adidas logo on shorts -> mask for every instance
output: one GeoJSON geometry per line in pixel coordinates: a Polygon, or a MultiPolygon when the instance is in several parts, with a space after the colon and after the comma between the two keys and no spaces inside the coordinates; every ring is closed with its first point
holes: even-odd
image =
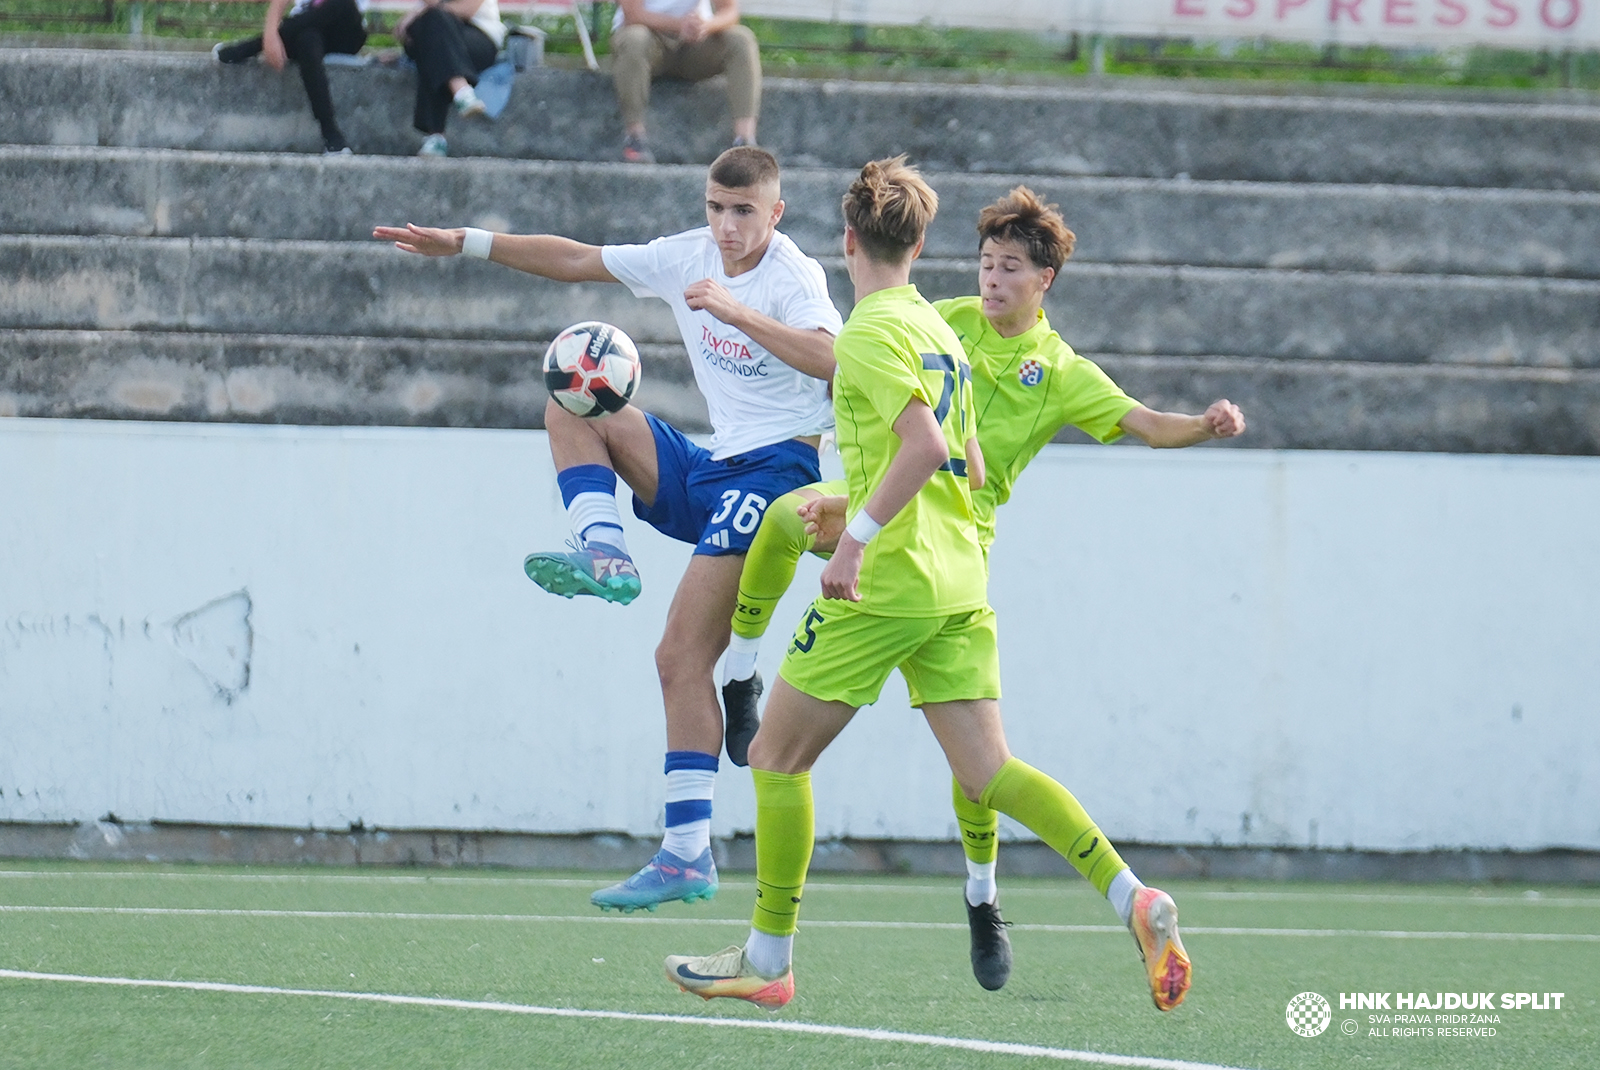
{"type": "Polygon", "coordinates": [[[720,529],[711,535],[706,537],[702,542],[724,549],[728,549],[731,544],[729,533],[727,529],[720,529]]]}

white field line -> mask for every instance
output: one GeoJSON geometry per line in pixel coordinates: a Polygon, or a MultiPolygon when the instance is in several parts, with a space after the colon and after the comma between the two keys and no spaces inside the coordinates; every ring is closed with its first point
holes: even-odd
{"type": "MultiPolygon", "coordinates": [[[[281,884],[306,884],[317,882],[423,885],[464,885],[598,888],[606,883],[605,879],[397,874],[281,873],[225,873],[123,870],[44,870],[0,871],[0,880],[71,879],[210,881],[281,884]]],[[[1262,891],[1231,891],[1188,888],[1181,895],[1185,899],[1312,903],[1317,902],[1364,902],[1388,904],[1577,907],[1600,908],[1600,897],[1555,897],[1542,894],[1501,896],[1390,893],[1262,891]]],[[[953,887],[959,887],[963,878],[953,875],[948,884],[926,885],[808,881],[806,889],[871,893],[917,893],[949,895],[953,887]]],[[[1065,877],[1060,887],[1006,886],[1007,899],[1031,895],[1057,895],[1074,890],[1075,882],[1065,877]]],[[[753,890],[754,882],[722,881],[718,887],[729,890],[753,890]]]]}
{"type": "Polygon", "coordinates": [[[1187,889],[1181,894],[1184,899],[1202,899],[1214,901],[1281,902],[1318,902],[1323,901],[1356,903],[1485,906],[1566,907],[1600,907],[1600,897],[1550,897],[1538,892],[1515,896],[1487,896],[1465,893],[1455,896],[1432,893],[1407,894],[1397,893],[1234,891],[1187,889]]]}
{"type": "MultiPolygon", "coordinates": [[[[692,918],[616,915],[551,915],[289,910],[278,909],[33,905],[0,905],[0,914],[22,914],[344,920],[622,924],[697,926],[748,926],[742,918],[692,918]]],[[[1185,935],[1268,937],[1359,937],[1383,939],[1414,939],[1600,943],[1600,934],[1486,932],[1185,926],[1185,935]]],[[[857,929],[967,932],[965,923],[889,921],[810,920],[801,924],[802,929],[857,929]]],[[[1127,930],[1119,925],[1015,923],[1014,931],[1075,934],[1126,934],[1127,930]]]]}
{"type": "Polygon", "coordinates": [[[1004,1042],[786,1021],[702,1017],[544,1007],[521,1004],[332,990],[295,989],[252,985],[53,974],[0,969],[0,979],[251,995],[296,996],[402,1006],[412,1006],[549,1017],[743,1029],[963,1050],[979,1053],[1053,1059],[1059,1061],[1154,1070],[1238,1070],[1222,1065],[1151,1057],[1129,1056],[1004,1042]]]}

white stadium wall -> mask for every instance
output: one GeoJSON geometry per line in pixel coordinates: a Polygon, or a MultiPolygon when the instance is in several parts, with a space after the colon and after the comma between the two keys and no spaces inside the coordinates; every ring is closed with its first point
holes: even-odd
{"type": "MultiPolygon", "coordinates": [[[[545,596],[520,575],[525,551],[559,546],[567,534],[542,432],[113,423],[9,419],[0,432],[0,821],[52,822],[118,818],[239,825],[654,833],[659,827],[663,731],[651,652],[688,550],[634,526],[645,594],[630,608],[545,596]]],[[[1600,848],[1600,642],[1600,459],[1196,450],[1056,446],[1035,462],[1002,515],[991,590],[1001,623],[1008,723],[1016,752],[1068,782],[1112,837],[1150,842],[1376,848],[1600,848]]],[[[819,835],[936,839],[952,834],[947,770],[896,679],[825,757],[815,776],[819,835]]],[[[718,779],[717,835],[752,828],[749,774],[725,767],[718,779]]],[[[797,620],[819,568],[808,559],[778,621],[797,620]]],[[[777,625],[761,664],[770,680],[786,639],[777,625]]]]}

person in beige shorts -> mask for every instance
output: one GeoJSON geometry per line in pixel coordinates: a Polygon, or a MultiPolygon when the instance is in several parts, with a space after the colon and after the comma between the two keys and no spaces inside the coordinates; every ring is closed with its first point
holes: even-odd
{"type": "Polygon", "coordinates": [[[655,158],[648,145],[646,115],[652,79],[661,75],[697,82],[721,74],[726,74],[735,145],[755,145],[761,88],[760,48],[752,31],[741,24],[738,0],[619,0],[612,30],[612,71],[624,128],[623,160],[650,164],[655,158]]]}

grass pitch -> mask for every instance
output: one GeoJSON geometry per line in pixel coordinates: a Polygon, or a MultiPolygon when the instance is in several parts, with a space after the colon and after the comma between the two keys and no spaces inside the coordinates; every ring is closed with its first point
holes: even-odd
{"type": "Polygon", "coordinates": [[[1566,889],[1172,883],[1197,977],[1187,1003],[1169,1016],[1153,1010],[1130,939],[1106,904],[1080,881],[1001,880],[1017,963],[1005,990],[986,994],[970,977],[958,879],[820,878],[809,887],[797,949],[797,999],[777,1015],[734,1001],[701,1002],[667,983],[660,965],[667,953],[705,953],[744,939],[753,883],[732,873],[714,902],[625,917],[593,911],[586,894],[606,880],[587,875],[0,863],[0,1067],[295,1067],[601,1067],[663,1063],[701,1067],[1002,1067],[1055,1064],[1236,1067],[1593,1068],[1600,1048],[1600,892],[1566,889]],[[1339,1010],[1340,992],[1562,992],[1561,1010],[1495,1010],[1496,1023],[1460,1023],[1493,1035],[1440,1036],[1438,1022],[1377,1022],[1384,1012],[1339,1010]],[[1291,1032],[1284,1017],[1289,999],[1306,990],[1325,995],[1334,1007],[1330,1029],[1309,1039],[1291,1032]]]}

